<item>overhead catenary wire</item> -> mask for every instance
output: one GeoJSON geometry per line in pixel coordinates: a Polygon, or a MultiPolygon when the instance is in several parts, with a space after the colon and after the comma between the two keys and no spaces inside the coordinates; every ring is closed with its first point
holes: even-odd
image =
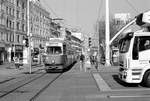
{"type": "MultiPolygon", "coordinates": [[[[46,0],[43,0],[43,4],[53,13],[56,18],[61,18],[63,17],[58,16],[58,15],[51,7],[47,2],[46,4],[46,0]]],[[[72,28],[73,26],[69,24],[63,24],[68,27],[68,26],[72,28]]],[[[67,20],[63,18],[64,21],[67,22],[64,20],[67,20]]]]}
{"type": "Polygon", "coordinates": [[[55,12],[51,7],[51,6],[47,4],[45,0],[43,0],[44,5],[48,7],[48,8],[54,15],[55,16],[58,18],[60,18],[56,12],[55,14],[55,12]]]}
{"type": "Polygon", "coordinates": [[[128,5],[138,14],[139,12],[133,5],[129,0],[125,0],[128,5]]]}
{"type": "Polygon", "coordinates": [[[101,18],[100,14],[101,16],[101,12],[103,5],[103,0],[100,0],[99,8],[98,9],[98,13],[97,20],[98,22],[101,18]]]}

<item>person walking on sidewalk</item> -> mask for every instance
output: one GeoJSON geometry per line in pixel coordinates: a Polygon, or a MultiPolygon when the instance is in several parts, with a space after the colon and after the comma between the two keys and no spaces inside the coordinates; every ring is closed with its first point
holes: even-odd
{"type": "Polygon", "coordinates": [[[80,59],[80,70],[83,70],[84,69],[84,65],[85,57],[83,54],[81,54],[80,59]]]}
{"type": "Polygon", "coordinates": [[[15,56],[17,57],[14,57],[14,61],[16,69],[19,69],[20,65],[19,57],[15,56]]]}

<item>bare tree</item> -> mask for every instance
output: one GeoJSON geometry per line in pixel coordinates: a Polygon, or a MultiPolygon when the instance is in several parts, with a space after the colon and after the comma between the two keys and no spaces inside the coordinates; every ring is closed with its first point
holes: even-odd
{"type": "MultiPolygon", "coordinates": [[[[100,48],[101,58],[104,59],[105,58],[104,53],[105,55],[105,20],[102,20],[97,22],[95,30],[96,30],[97,34],[98,34],[100,35],[96,35],[99,36],[100,48]]],[[[123,21],[118,21],[114,19],[111,19],[110,22],[110,40],[123,26],[127,23],[121,22],[123,21]]]]}

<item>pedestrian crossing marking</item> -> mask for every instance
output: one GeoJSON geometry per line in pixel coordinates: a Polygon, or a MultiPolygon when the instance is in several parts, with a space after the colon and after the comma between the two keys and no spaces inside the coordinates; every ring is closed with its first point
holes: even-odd
{"type": "Polygon", "coordinates": [[[111,91],[111,89],[107,84],[102,78],[99,73],[94,73],[93,76],[96,82],[98,87],[100,90],[101,91],[111,91]]]}

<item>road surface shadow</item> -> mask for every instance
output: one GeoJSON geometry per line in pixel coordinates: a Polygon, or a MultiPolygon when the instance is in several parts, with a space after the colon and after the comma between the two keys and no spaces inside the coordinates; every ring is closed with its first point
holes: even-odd
{"type": "Polygon", "coordinates": [[[58,69],[47,70],[47,73],[64,73],[72,69],[72,67],[77,63],[75,62],[73,63],[64,69],[62,70],[63,69],[58,70],[58,69]]]}
{"type": "Polygon", "coordinates": [[[118,75],[116,74],[111,76],[113,77],[113,78],[116,82],[125,87],[139,87],[141,85],[137,84],[133,84],[127,83],[119,79],[118,75]]]}

